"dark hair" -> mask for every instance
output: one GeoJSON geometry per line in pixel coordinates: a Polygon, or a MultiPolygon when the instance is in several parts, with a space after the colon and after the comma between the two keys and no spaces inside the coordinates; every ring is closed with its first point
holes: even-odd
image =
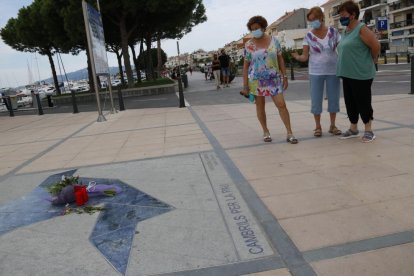
{"type": "Polygon", "coordinates": [[[358,20],[359,16],[360,13],[358,4],[351,0],[350,0],[343,3],[339,6],[338,13],[345,11],[349,13],[350,15],[354,14],[355,15],[355,19],[358,20]]]}
{"type": "Polygon", "coordinates": [[[317,6],[313,7],[312,7],[307,14],[307,18],[309,21],[309,17],[312,13],[317,19],[322,19],[320,20],[324,21],[324,14],[321,8],[317,6]]]}
{"type": "Polygon", "coordinates": [[[250,32],[251,30],[251,26],[256,23],[260,25],[261,28],[266,29],[266,28],[268,25],[267,21],[264,17],[260,16],[252,16],[254,17],[250,18],[247,24],[247,27],[250,32]]]}

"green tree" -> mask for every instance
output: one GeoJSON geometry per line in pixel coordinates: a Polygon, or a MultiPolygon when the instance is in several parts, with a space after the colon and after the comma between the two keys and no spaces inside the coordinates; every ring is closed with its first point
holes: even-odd
{"type": "Polygon", "coordinates": [[[107,51],[114,53],[117,57],[118,69],[121,80],[122,86],[125,86],[125,81],[123,72],[122,59],[122,51],[121,42],[119,34],[119,28],[110,21],[107,17],[103,16],[102,16],[106,46],[107,51]]]}
{"type": "Polygon", "coordinates": [[[293,63],[293,65],[297,64],[300,67],[307,67],[308,65],[308,61],[304,62],[300,62],[295,60],[292,56],[293,51],[294,52],[296,52],[300,55],[302,54],[303,50],[301,49],[296,49],[282,47],[282,55],[286,64],[287,67],[292,66],[289,64],[293,63]]]}
{"type": "Polygon", "coordinates": [[[119,0],[115,1],[111,0],[101,0],[101,12],[104,16],[108,18],[110,22],[118,27],[119,31],[123,59],[128,81],[128,86],[133,87],[134,85],[132,69],[130,61],[129,48],[129,42],[134,39],[133,35],[136,34],[136,31],[140,23],[139,18],[141,18],[146,2],[150,2],[152,1],[138,0],[133,1],[127,0],[119,0]]]}
{"type": "MultiPolygon", "coordinates": [[[[161,39],[173,39],[180,38],[185,34],[191,31],[194,26],[207,20],[205,13],[205,8],[201,0],[153,0],[151,1],[146,1],[146,5],[143,6],[143,13],[139,24],[142,29],[142,35],[145,41],[147,52],[151,47],[152,42],[157,41],[157,48],[161,50],[161,39]]],[[[146,70],[150,75],[153,75],[153,68],[152,55],[147,55],[146,70]]]]}
{"type": "Polygon", "coordinates": [[[35,0],[30,6],[22,8],[19,11],[16,19],[12,18],[9,20],[5,27],[1,29],[0,34],[5,43],[14,49],[25,52],[35,52],[48,57],[51,68],[55,86],[58,94],[60,94],[60,89],[58,83],[56,71],[53,59],[53,55],[60,49],[54,42],[63,38],[58,33],[55,26],[54,28],[49,25],[54,24],[61,24],[59,17],[55,16],[46,19],[44,15],[51,15],[52,11],[48,10],[44,5],[43,0],[35,0]]]}
{"type": "MultiPolygon", "coordinates": [[[[56,3],[56,7],[59,11],[59,15],[63,18],[63,25],[68,38],[68,41],[67,41],[71,48],[71,53],[75,55],[84,50],[86,53],[86,58],[87,62],[86,64],[88,71],[88,77],[91,90],[94,90],[94,83],[95,81],[93,77],[90,58],[85,29],[83,13],[82,8],[82,0],[49,0],[56,3]]],[[[93,6],[97,3],[93,0],[87,0],[87,2],[93,6]]]]}
{"type": "MultiPolygon", "coordinates": [[[[161,64],[158,64],[158,59],[157,57],[158,53],[158,49],[153,48],[149,50],[152,56],[152,62],[153,62],[152,66],[155,67],[159,66],[162,67],[165,63],[167,60],[167,56],[165,52],[161,49],[161,64]]],[[[140,54],[138,58],[138,62],[140,67],[143,68],[145,67],[145,62],[149,59],[147,58],[148,52],[146,49],[144,52],[140,54]]]]}

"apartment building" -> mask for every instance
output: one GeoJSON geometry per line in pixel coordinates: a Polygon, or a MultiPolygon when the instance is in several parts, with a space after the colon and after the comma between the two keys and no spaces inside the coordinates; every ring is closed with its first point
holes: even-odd
{"type": "Polygon", "coordinates": [[[407,51],[413,53],[414,51],[414,23],[413,19],[414,7],[414,0],[394,0],[396,1],[389,0],[388,7],[389,28],[390,50],[397,52],[403,52],[407,51]]]}
{"type": "Polygon", "coordinates": [[[286,12],[285,14],[267,27],[266,32],[270,35],[277,37],[283,47],[297,49],[302,47],[303,39],[309,29],[308,28],[307,18],[306,17],[309,9],[301,8],[290,12],[286,12]]]}
{"type": "Polygon", "coordinates": [[[177,56],[168,57],[166,62],[165,65],[166,68],[171,69],[179,65],[179,64],[181,65],[188,64],[189,66],[193,66],[193,60],[192,56],[187,53],[183,53],[185,54],[181,54],[179,57],[177,56]]]}
{"type": "MultiPolygon", "coordinates": [[[[381,44],[381,54],[390,53],[399,53],[414,52],[414,24],[413,20],[414,6],[414,0],[361,0],[356,1],[360,7],[360,13],[359,20],[365,23],[376,35],[381,44]]],[[[339,29],[343,29],[339,21],[338,7],[346,0],[330,0],[323,5],[326,23],[339,29]]]]}

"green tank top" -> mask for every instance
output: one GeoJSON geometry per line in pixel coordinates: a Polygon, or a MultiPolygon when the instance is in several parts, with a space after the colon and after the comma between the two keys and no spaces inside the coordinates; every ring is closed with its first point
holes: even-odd
{"type": "Polygon", "coordinates": [[[360,23],[351,32],[347,33],[344,29],[338,48],[337,76],[361,80],[373,79],[376,73],[375,66],[371,55],[371,51],[369,47],[361,40],[360,35],[360,30],[366,24],[360,23]]]}

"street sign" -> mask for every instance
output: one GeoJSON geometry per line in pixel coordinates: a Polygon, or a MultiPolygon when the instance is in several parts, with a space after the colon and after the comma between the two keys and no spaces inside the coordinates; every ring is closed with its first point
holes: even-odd
{"type": "Polygon", "coordinates": [[[388,29],[388,21],[386,17],[378,17],[377,20],[377,28],[379,31],[383,31],[388,29]]]}

